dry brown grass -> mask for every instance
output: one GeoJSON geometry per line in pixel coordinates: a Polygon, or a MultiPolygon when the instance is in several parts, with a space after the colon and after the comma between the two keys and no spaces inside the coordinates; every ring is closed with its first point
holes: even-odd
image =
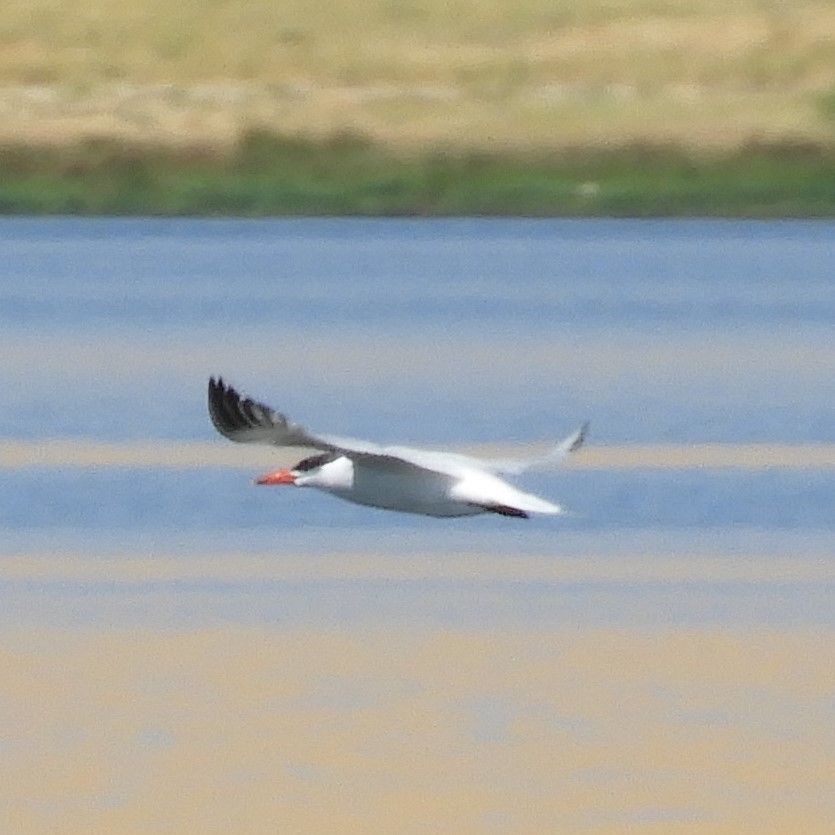
{"type": "Polygon", "coordinates": [[[816,104],[835,87],[835,6],[822,0],[723,2],[716,0],[569,0],[556,6],[548,0],[460,0],[362,0],[315,4],[297,0],[277,4],[264,0],[136,0],[19,0],[3,4],[0,26],[0,138],[60,139],[97,134],[156,140],[230,142],[247,126],[262,125],[288,132],[319,134],[344,129],[360,131],[400,147],[442,143],[517,147],[637,141],[673,141],[701,147],[737,145],[751,138],[828,137],[832,128],[816,104]]]}

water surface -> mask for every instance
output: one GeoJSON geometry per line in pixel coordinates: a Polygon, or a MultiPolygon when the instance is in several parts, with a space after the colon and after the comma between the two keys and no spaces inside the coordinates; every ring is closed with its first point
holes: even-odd
{"type": "MultiPolygon", "coordinates": [[[[205,411],[206,379],[215,373],[319,430],[424,445],[557,440],[589,418],[592,444],[657,443],[835,443],[835,289],[830,275],[835,236],[831,223],[694,221],[310,220],[248,221],[8,219],[0,222],[4,258],[0,282],[0,384],[5,392],[0,434],[5,440],[217,441],[205,411]]],[[[382,553],[403,560],[438,553],[533,554],[557,560],[569,554],[596,559],[690,555],[831,557],[833,484],[830,470],[692,470],[571,471],[525,479],[522,484],[569,507],[571,515],[522,523],[496,518],[438,521],[369,510],[307,492],[253,489],[245,470],[71,469],[5,471],[0,486],[0,534],[4,553],[172,557],[212,552],[289,554],[382,553]]],[[[406,587],[387,584],[300,588],[207,584],[201,609],[243,618],[278,610],[324,617],[333,598],[346,600],[343,618],[355,618],[370,594],[388,618],[399,612],[436,622],[466,610],[472,623],[526,614],[547,624],[581,616],[590,621],[666,620],[678,600],[678,618],[706,623],[738,619],[827,621],[829,585],[720,587],[706,573],[703,585],[595,587],[537,584],[484,586],[478,605],[451,607],[442,601],[466,601],[477,580],[457,586],[442,578],[406,587]],[[587,606],[586,592],[607,600],[587,606]]],[[[74,612],[79,592],[103,611],[124,592],[98,585],[50,586],[5,584],[6,609],[24,617],[46,599],[57,611],[74,612]]],[[[139,585],[131,593],[147,610],[158,589],[139,585]]]]}

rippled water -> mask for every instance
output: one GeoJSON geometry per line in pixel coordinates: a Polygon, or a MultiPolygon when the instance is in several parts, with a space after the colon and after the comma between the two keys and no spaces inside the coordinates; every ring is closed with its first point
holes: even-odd
{"type": "MultiPolygon", "coordinates": [[[[320,431],[425,445],[556,439],[590,418],[592,443],[834,443],[835,434],[835,285],[832,280],[835,229],[829,223],[791,223],[466,220],[440,221],[295,220],[277,221],[59,220],[0,221],[0,329],[1,439],[190,440],[226,442],[214,434],[205,412],[206,377],[216,373],[320,431]]],[[[827,560],[834,528],[831,470],[573,471],[527,479],[523,485],[569,506],[574,515],[528,522],[482,518],[442,522],[370,510],[306,492],[253,489],[246,470],[66,470],[4,470],[0,487],[0,534],[4,553],[197,554],[213,550],[326,553],[369,550],[408,557],[425,551],[609,555],[643,553],[816,554],[827,560]]]]}

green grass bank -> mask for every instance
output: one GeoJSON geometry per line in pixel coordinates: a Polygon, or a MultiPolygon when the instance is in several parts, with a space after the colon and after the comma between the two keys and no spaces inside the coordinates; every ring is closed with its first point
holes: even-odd
{"type": "Polygon", "coordinates": [[[0,149],[0,214],[30,214],[217,216],[400,216],[463,215],[665,217],[687,216],[771,218],[775,217],[835,217],[835,147],[801,143],[751,144],[723,153],[698,154],[672,146],[636,145],[607,149],[570,149],[538,154],[447,151],[401,154],[355,136],[341,135],[326,141],[283,138],[270,132],[250,131],[230,150],[143,145],[116,140],[89,140],[62,146],[7,145],[0,149]]]}

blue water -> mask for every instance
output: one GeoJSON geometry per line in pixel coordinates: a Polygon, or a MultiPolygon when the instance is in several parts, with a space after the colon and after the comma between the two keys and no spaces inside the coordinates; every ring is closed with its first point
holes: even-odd
{"type": "MultiPolygon", "coordinates": [[[[421,220],[222,221],[17,219],[0,221],[0,385],[3,391],[0,439],[201,440],[220,443],[205,414],[207,376],[219,374],[317,430],[390,441],[438,444],[553,440],[591,419],[591,443],[834,443],[835,432],[835,226],[820,222],[421,220]]],[[[0,553],[55,551],[132,554],[199,553],[201,549],[294,551],[375,550],[403,556],[431,550],[550,554],[689,553],[829,554],[835,528],[831,471],[573,471],[527,479],[522,485],[567,505],[572,516],[529,521],[483,518],[442,522],[370,510],[306,492],[252,489],[247,470],[100,470],[4,470],[0,482],[0,553]]],[[[821,612],[819,587],[815,604],[795,596],[788,610],[821,612]]],[[[7,605],[35,593],[16,588],[7,605]]]]}
{"type": "Polygon", "coordinates": [[[835,232],[825,223],[533,221],[134,221],[6,220],[0,224],[0,345],[5,359],[0,375],[8,399],[0,419],[0,437],[84,437],[108,440],[212,437],[202,408],[205,378],[217,372],[324,430],[423,443],[550,439],[589,417],[599,440],[610,442],[835,442],[835,359],[831,350],[835,316],[835,287],[831,275],[835,232]]]}
{"type": "Polygon", "coordinates": [[[1,324],[3,328],[49,327],[81,331],[93,326],[116,330],[264,327],[368,327],[422,329],[498,327],[503,333],[568,325],[590,334],[602,328],[695,330],[701,332],[740,327],[832,325],[835,320],[835,295],[832,288],[833,229],[830,223],[791,222],[775,223],[644,221],[443,220],[135,221],[5,220],[0,231],[4,256],[1,324]]]}
{"type": "Polygon", "coordinates": [[[560,536],[571,533],[604,534],[611,531],[757,528],[766,532],[835,531],[832,509],[833,477],[830,471],[662,470],[592,471],[573,470],[523,479],[527,489],[559,498],[571,513],[558,521],[540,516],[523,523],[490,517],[435,521],[351,505],[314,491],[254,488],[245,470],[206,469],[195,470],[109,469],[32,470],[5,474],[14,489],[4,489],[5,499],[0,509],[0,529],[19,532],[74,529],[91,532],[113,528],[128,532],[159,531],[184,537],[233,531],[242,538],[260,529],[275,540],[297,530],[337,533],[385,529],[443,531],[443,539],[465,541],[473,532],[491,530],[494,536],[509,532],[516,548],[524,545],[524,536],[532,531],[560,536]]]}

